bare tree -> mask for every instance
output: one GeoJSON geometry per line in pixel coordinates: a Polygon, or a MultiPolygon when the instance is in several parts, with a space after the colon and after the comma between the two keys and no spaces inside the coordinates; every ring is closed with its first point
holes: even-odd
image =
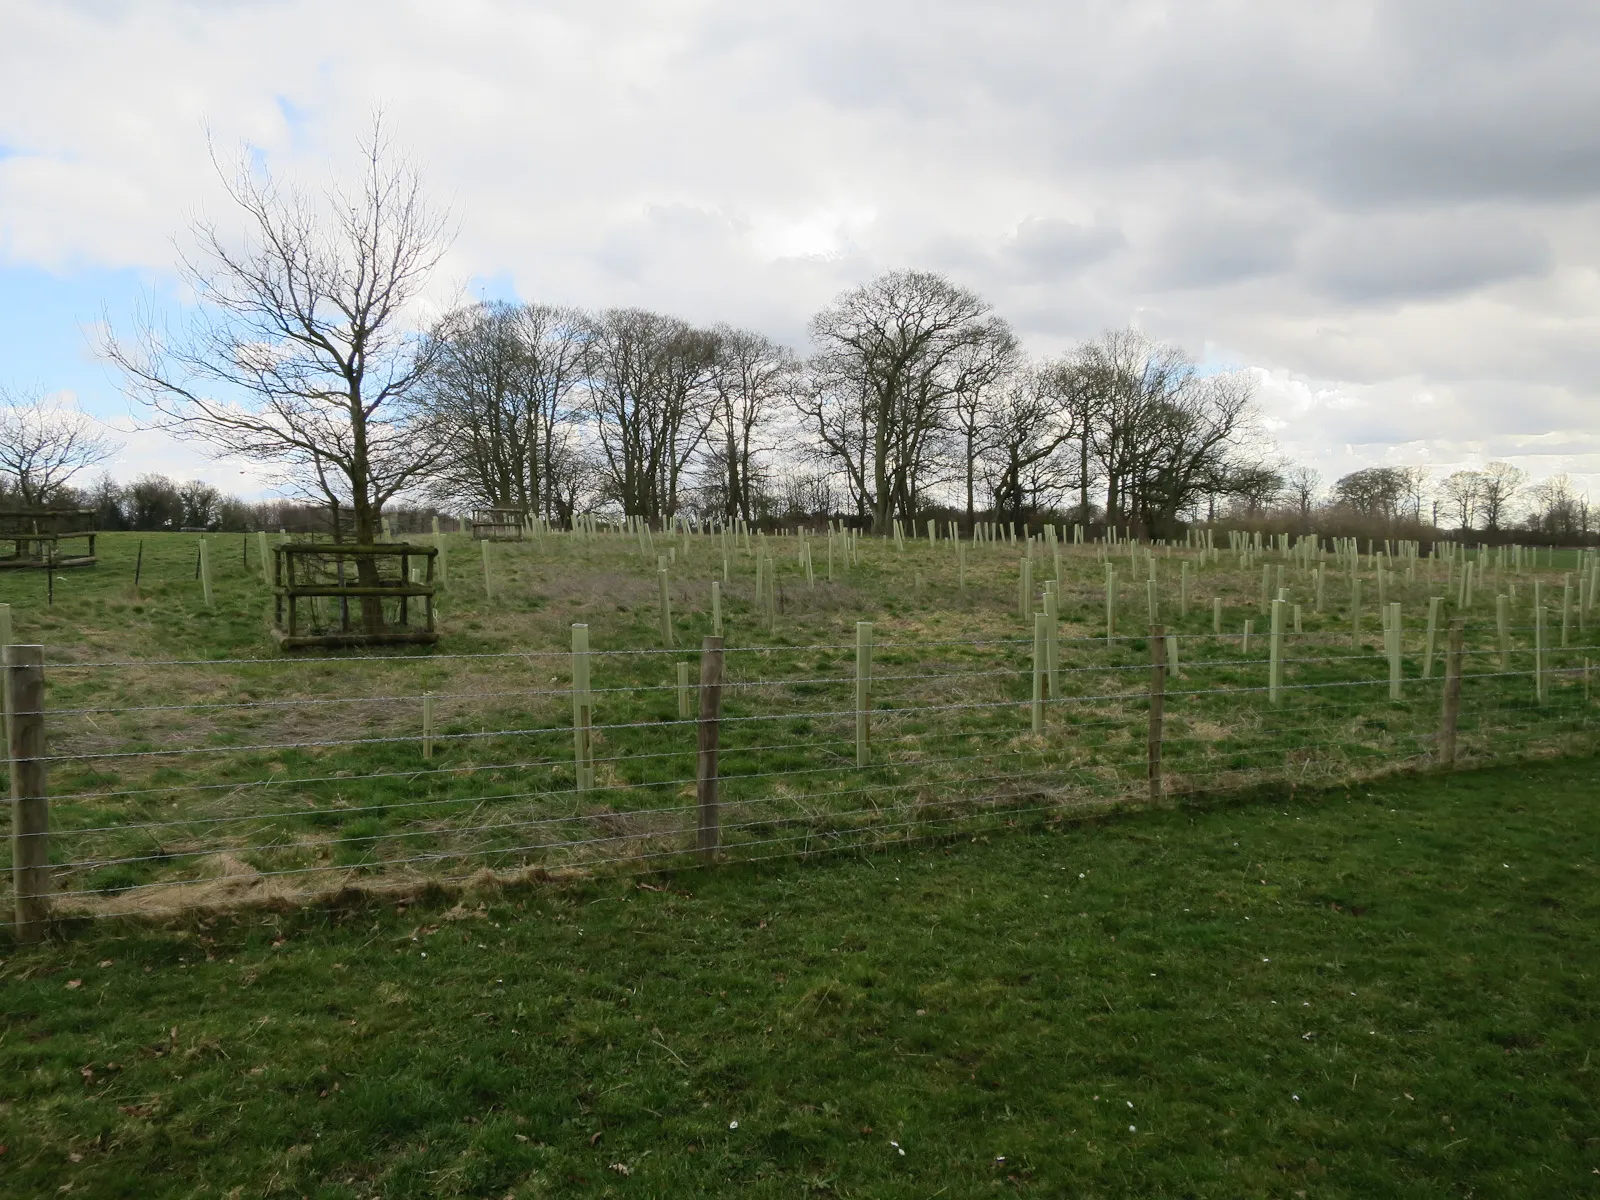
{"type": "Polygon", "coordinates": [[[1474,518],[1478,510],[1483,477],[1481,472],[1473,470],[1460,470],[1452,473],[1443,480],[1439,487],[1439,494],[1458,529],[1465,531],[1472,528],[1474,518]]]}
{"type": "Polygon", "coordinates": [[[989,427],[989,418],[1005,408],[1004,402],[994,403],[999,393],[1008,388],[1010,374],[1017,369],[1018,343],[1008,325],[994,324],[988,337],[975,339],[962,345],[954,356],[950,411],[951,431],[957,443],[964,492],[966,526],[972,528],[975,511],[975,485],[983,455],[990,445],[990,435],[998,431],[989,427]]]}
{"type": "Polygon", "coordinates": [[[478,503],[518,509],[550,518],[558,515],[552,483],[573,450],[575,414],[572,397],[582,380],[587,318],[581,312],[547,305],[478,304],[449,315],[435,332],[434,367],[416,395],[416,413],[435,445],[432,489],[442,500],[466,497],[478,503]]]}
{"type": "Polygon", "coordinates": [[[1527,481],[1528,473],[1506,462],[1491,462],[1482,469],[1478,494],[1478,514],[1485,530],[1498,532],[1509,517],[1512,503],[1527,481]]]}
{"type": "Polygon", "coordinates": [[[1187,356],[1175,346],[1154,342],[1136,329],[1108,331],[1079,350],[1079,368],[1092,412],[1091,445],[1106,482],[1106,521],[1134,520],[1148,532],[1173,526],[1180,514],[1196,507],[1208,494],[1229,492],[1228,480],[1254,417],[1253,384],[1245,374],[1200,376],[1187,356]]]}
{"type": "Polygon", "coordinates": [[[818,350],[811,363],[811,381],[800,407],[819,438],[824,455],[850,478],[852,490],[871,514],[874,531],[885,532],[895,514],[914,519],[960,377],[963,358],[975,344],[993,343],[1007,330],[984,300],[937,274],[897,270],[847,292],[813,318],[810,329],[818,350]]]}
{"type": "Polygon", "coordinates": [[[408,329],[409,310],[447,247],[447,218],[426,203],[416,171],[395,156],[378,121],[360,147],[360,179],[352,191],[332,187],[320,200],[241,161],[231,172],[219,164],[218,171],[249,232],[237,247],[212,222],[201,220],[193,228],[196,249],[182,258],[182,274],[199,299],[191,323],[175,335],[148,322],[133,344],[108,335],[104,351],[155,412],[155,423],[180,437],[204,440],[218,453],[277,465],[289,480],[337,508],[349,505],[357,542],[374,542],[382,505],[428,472],[432,461],[407,424],[406,400],[433,366],[438,343],[408,329]]]}
{"type": "Polygon", "coordinates": [[[716,396],[715,415],[716,441],[715,465],[724,507],[723,515],[753,521],[762,475],[760,456],[771,449],[764,439],[781,402],[794,400],[801,366],[793,351],[755,332],[721,325],[711,330],[715,343],[712,383],[716,396]]]}
{"type": "Polygon", "coordinates": [[[1335,481],[1333,492],[1336,503],[1361,516],[1376,518],[1387,522],[1395,520],[1399,516],[1410,491],[1410,484],[1404,468],[1386,467],[1370,467],[1350,473],[1335,481]]]}
{"type": "Polygon", "coordinates": [[[1283,489],[1301,520],[1308,520],[1321,495],[1322,475],[1316,469],[1306,465],[1294,465],[1283,473],[1283,489]]]}
{"type": "Polygon", "coordinates": [[[607,489],[627,514],[669,521],[678,511],[679,491],[689,464],[701,447],[716,412],[712,387],[716,360],[716,338],[675,318],[632,308],[607,310],[593,319],[586,344],[585,366],[590,413],[593,417],[607,489]]]}
{"type": "Polygon", "coordinates": [[[989,468],[995,515],[1001,521],[1026,521],[1039,509],[1053,506],[1078,483],[1069,444],[1081,436],[1071,407],[1062,403],[1061,387],[1070,384],[1071,372],[1058,364],[1045,364],[1016,370],[994,394],[981,413],[985,437],[985,460],[989,468]]]}
{"type": "Polygon", "coordinates": [[[1220,481],[1220,492],[1231,500],[1237,514],[1253,518],[1262,515],[1286,494],[1287,488],[1285,475],[1279,466],[1263,462],[1238,465],[1220,481]]]}
{"type": "Polygon", "coordinates": [[[41,391],[18,394],[0,387],[0,477],[25,508],[38,508],[57,502],[79,472],[109,460],[120,448],[91,417],[74,408],[51,402],[41,391]]]}
{"type": "Polygon", "coordinates": [[[1403,490],[1402,503],[1410,508],[1410,518],[1420,523],[1422,509],[1430,494],[1431,472],[1427,467],[1418,465],[1396,468],[1400,475],[1403,490]]]}
{"type": "Polygon", "coordinates": [[[1531,530],[1556,537],[1571,538],[1587,535],[1589,531],[1589,501],[1587,495],[1580,495],[1569,476],[1562,472],[1529,488],[1528,497],[1531,502],[1528,524],[1531,530]]]}

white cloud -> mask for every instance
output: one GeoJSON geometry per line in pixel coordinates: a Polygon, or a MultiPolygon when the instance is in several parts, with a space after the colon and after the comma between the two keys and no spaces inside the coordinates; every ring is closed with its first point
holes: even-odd
{"type": "MultiPolygon", "coordinates": [[[[1043,352],[1128,319],[1214,358],[1256,367],[1283,446],[1336,470],[1406,454],[1429,461],[1524,450],[1529,462],[1596,464],[1567,434],[1592,425],[1600,348],[1600,125],[1575,117],[1600,106],[1600,78],[1587,59],[1600,31],[1600,9],[1575,1],[1285,5],[1267,0],[1139,0],[1126,4],[783,0],[515,4],[281,0],[219,6],[173,0],[10,3],[0,57],[0,263],[64,270],[171,268],[172,238],[195,213],[227,211],[207,157],[206,130],[225,148],[248,141],[275,169],[315,185],[339,169],[378,106],[462,226],[434,297],[447,303],[470,278],[508,280],[522,296],[590,305],[643,304],[802,339],[807,315],[842,288],[888,266],[930,265],[984,291],[1043,352]],[[1536,453],[1547,434],[1572,452],[1536,453]]],[[[138,441],[139,462],[189,461],[138,441]]]]}

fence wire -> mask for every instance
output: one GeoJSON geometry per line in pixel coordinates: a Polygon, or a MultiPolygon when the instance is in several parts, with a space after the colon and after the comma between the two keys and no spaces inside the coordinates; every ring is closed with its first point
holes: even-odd
{"type": "MultiPolygon", "coordinates": [[[[1445,632],[1406,627],[1392,643],[1385,632],[1287,634],[1171,634],[1177,660],[1149,633],[1094,637],[893,640],[873,644],[871,670],[848,673],[857,644],[733,646],[718,712],[714,857],[733,862],[854,849],[1233,788],[1349,782],[1440,763],[1448,744],[1460,766],[1593,749],[1592,659],[1600,648],[1550,629],[1471,622],[1452,662],[1445,632]],[[1442,729],[1454,695],[1453,737],[1442,729]]],[[[590,651],[588,754],[575,758],[571,685],[509,686],[411,688],[407,669],[436,680],[442,665],[568,659],[558,651],[293,659],[298,663],[380,664],[389,687],[324,696],[269,682],[167,702],[118,682],[118,671],[170,670],[180,691],[189,671],[282,666],[282,659],[188,659],[50,663],[48,677],[70,700],[44,709],[50,773],[50,901],[58,915],[90,918],[266,902],[299,902],[353,888],[381,895],[478,878],[513,880],[572,870],[643,870],[703,859],[707,822],[700,686],[667,681],[664,655],[693,664],[691,650],[590,651]],[[77,702],[82,672],[96,672],[93,695],[77,702]]],[[[11,915],[11,837],[5,838],[2,905],[11,915]]]]}

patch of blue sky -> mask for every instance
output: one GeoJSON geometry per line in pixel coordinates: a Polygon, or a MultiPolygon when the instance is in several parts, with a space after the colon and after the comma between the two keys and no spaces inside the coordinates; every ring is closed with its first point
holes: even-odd
{"type": "Polygon", "coordinates": [[[141,312],[176,312],[177,306],[171,278],[140,270],[88,268],[64,272],[23,265],[0,265],[0,384],[19,390],[72,391],[84,410],[107,419],[126,415],[129,409],[116,373],[100,358],[95,345],[99,330],[105,320],[118,332],[131,333],[141,312]]]}
{"type": "Polygon", "coordinates": [[[473,302],[492,302],[523,303],[523,298],[517,290],[513,275],[507,271],[487,276],[472,276],[466,289],[466,296],[473,302]]]}

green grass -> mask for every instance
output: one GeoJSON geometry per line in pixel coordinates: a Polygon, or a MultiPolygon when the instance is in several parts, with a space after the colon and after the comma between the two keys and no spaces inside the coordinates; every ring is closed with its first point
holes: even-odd
{"type": "Polygon", "coordinates": [[[1593,1196],[1599,1167],[1600,844],[1594,759],[1511,770],[1389,780],[1350,791],[1255,796],[1250,803],[1030,823],[952,842],[658,876],[544,885],[416,904],[243,915],[163,929],[101,922],[47,947],[0,951],[0,1192],[8,1196],[306,1196],[1073,1196],[1270,1197],[1593,1196]]]}
{"type": "MultiPolygon", "coordinates": [[[[718,538],[672,539],[675,653],[659,651],[656,557],[628,537],[560,537],[491,547],[497,596],[485,598],[478,548],[453,536],[438,655],[407,651],[313,662],[275,650],[253,536],[215,539],[215,607],[202,604],[192,535],[104,535],[99,567],[61,574],[52,607],[36,572],[0,573],[0,600],[11,604],[18,639],[46,643],[50,751],[114,757],[61,760],[51,768],[53,879],[62,910],[147,910],[207,901],[219,876],[256,898],[497,870],[509,875],[618,858],[663,860],[691,845],[695,730],[677,723],[676,660],[692,660],[709,625],[710,582],[723,566],[718,538]],[[569,625],[589,624],[600,731],[596,792],[576,795],[571,761],[569,625]],[[419,744],[423,691],[435,693],[440,741],[427,763],[419,744]],[[265,660],[176,666],[151,662],[219,658],[265,660]],[[144,569],[137,592],[131,582],[141,543],[144,569]]],[[[764,538],[778,570],[783,612],[772,629],[756,613],[753,558],[739,548],[724,595],[729,645],[722,766],[727,857],[758,857],[774,849],[886,843],[1047,805],[1083,809],[1136,797],[1145,787],[1149,645],[1142,636],[1103,641],[1103,567],[1095,547],[1068,548],[1062,559],[1062,695],[1051,700],[1042,737],[1030,733],[1030,628],[1018,613],[1019,545],[968,544],[966,591],[960,590],[952,544],[863,542],[858,563],[808,587],[797,565],[795,537],[764,538]],[[875,622],[872,763],[856,767],[853,707],[855,621],[875,622]]],[[[1365,563],[1363,644],[1351,649],[1348,577],[1330,569],[1324,615],[1312,612],[1308,572],[1268,554],[1268,569],[1304,607],[1304,635],[1286,638],[1286,697],[1268,706],[1260,563],[1190,561],[1190,613],[1177,614],[1178,558],[1157,557],[1163,621],[1183,637],[1182,673],[1168,683],[1164,759],[1168,792],[1221,791],[1279,781],[1305,787],[1364,778],[1428,761],[1438,724],[1441,665],[1421,679],[1425,598],[1448,591],[1438,563],[1396,573],[1386,594],[1406,603],[1405,695],[1389,701],[1370,563],[1365,563]],[[1211,638],[1211,598],[1224,599],[1226,638],[1211,638]],[[1236,637],[1246,617],[1259,625],[1248,655],[1236,637]]],[[[1534,579],[1553,604],[1578,556],[1566,552],[1554,567],[1489,576],[1471,613],[1459,752],[1465,764],[1594,751],[1594,699],[1582,673],[1593,639],[1577,620],[1562,651],[1551,618],[1549,698],[1535,705],[1528,674],[1500,675],[1489,592],[1517,588],[1512,667],[1527,670],[1534,579]]],[[[1118,552],[1122,631],[1145,627],[1144,562],[1118,552]]],[[[1042,553],[1034,574],[1041,585],[1055,565],[1042,553]]],[[[819,575],[825,575],[826,543],[813,541],[819,575]]]]}

